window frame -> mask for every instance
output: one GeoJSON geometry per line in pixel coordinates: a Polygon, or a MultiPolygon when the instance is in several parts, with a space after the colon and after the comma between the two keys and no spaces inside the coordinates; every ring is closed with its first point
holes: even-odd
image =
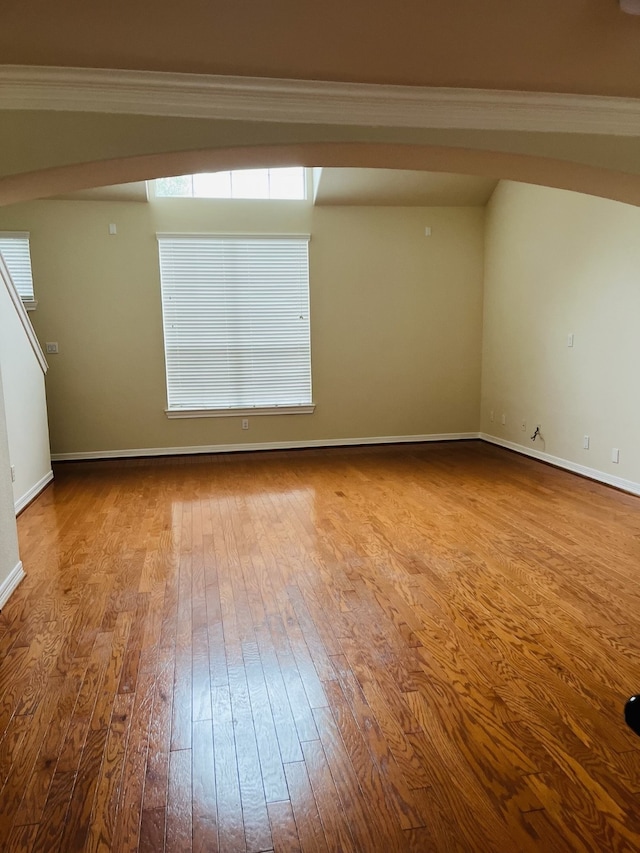
{"type": "MultiPolygon", "coordinates": [[[[167,317],[165,303],[165,287],[162,275],[163,263],[161,241],[180,240],[224,241],[228,240],[241,241],[254,241],[295,240],[309,244],[311,239],[310,234],[290,233],[185,232],[176,233],[157,232],[161,297],[163,345],[165,364],[166,403],[165,414],[170,419],[236,417],[244,417],[260,415],[289,415],[314,414],[311,346],[311,331],[310,310],[307,320],[309,388],[309,402],[291,404],[287,403],[267,405],[249,405],[204,407],[171,407],[170,378],[166,329],[167,317]]],[[[306,300],[309,307],[310,299],[309,261],[307,253],[306,276],[306,300]]]]}

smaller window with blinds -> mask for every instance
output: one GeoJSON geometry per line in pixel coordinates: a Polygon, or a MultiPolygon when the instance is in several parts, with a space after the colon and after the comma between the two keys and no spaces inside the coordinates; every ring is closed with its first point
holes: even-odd
{"type": "Polygon", "coordinates": [[[249,414],[296,414],[313,412],[311,380],[308,251],[309,235],[183,235],[158,234],[167,386],[168,417],[195,417],[249,414]]]}
{"type": "Polygon", "coordinates": [[[31,309],[36,307],[33,282],[30,251],[30,232],[0,232],[0,252],[16,289],[26,307],[31,309]]]}

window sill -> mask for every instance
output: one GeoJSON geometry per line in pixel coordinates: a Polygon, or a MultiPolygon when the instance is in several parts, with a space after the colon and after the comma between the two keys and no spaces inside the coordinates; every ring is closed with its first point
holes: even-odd
{"type": "Polygon", "coordinates": [[[217,409],[165,409],[166,416],[171,419],[222,417],[242,417],[272,415],[287,415],[312,414],[315,409],[315,404],[291,406],[256,407],[217,409]]]}

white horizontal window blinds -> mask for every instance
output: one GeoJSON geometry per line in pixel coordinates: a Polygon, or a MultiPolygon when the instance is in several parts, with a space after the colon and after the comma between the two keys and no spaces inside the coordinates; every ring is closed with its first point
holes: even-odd
{"type": "Polygon", "coordinates": [[[168,410],[224,409],[310,405],[311,391],[308,256],[308,237],[215,237],[158,235],[159,244],[168,398],[168,410]]]}
{"type": "Polygon", "coordinates": [[[22,299],[28,301],[34,301],[34,293],[28,232],[0,232],[0,250],[17,291],[22,299]]]}

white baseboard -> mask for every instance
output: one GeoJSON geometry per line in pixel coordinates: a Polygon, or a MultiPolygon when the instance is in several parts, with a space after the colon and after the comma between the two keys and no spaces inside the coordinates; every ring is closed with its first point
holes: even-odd
{"type": "Polygon", "coordinates": [[[484,441],[512,450],[516,452],[583,476],[590,479],[606,484],[635,495],[640,495],[640,483],[628,480],[553,455],[484,433],[480,433],[479,438],[484,441]]]}
{"type": "Polygon", "coordinates": [[[53,472],[49,471],[33,486],[22,496],[14,503],[16,515],[22,511],[26,506],[34,500],[37,496],[53,478],[53,472]]]}
{"type": "Polygon", "coordinates": [[[402,443],[419,443],[478,439],[516,452],[636,495],[640,495],[640,483],[624,479],[553,455],[484,433],[476,432],[454,433],[326,439],[300,441],[249,443],[178,447],[125,449],[121,450],[85,451],[70,453],[52,454],[52,461],[73,461],[162,456],[228,453],[269,450],[279,450],[402,443]]]}
{"type": "Polygon", "coordinates": [[[6,579],[0,585],[0,609],[2,609],[18,585],[25,576],[22,562],[20,560],[6,579]]]}
{"type": "Polygon", "coordinates": [[[250,443],[198,446],[91,451],[68,453],[52,454],[52,461],[96,460],[101,459],[182,455],[229,453],[247,451],[280,450],[348,446],[405,443],[417,443],[476,439],[480,437],[478,432],[461,433],[349,438],[250,443]]]}

